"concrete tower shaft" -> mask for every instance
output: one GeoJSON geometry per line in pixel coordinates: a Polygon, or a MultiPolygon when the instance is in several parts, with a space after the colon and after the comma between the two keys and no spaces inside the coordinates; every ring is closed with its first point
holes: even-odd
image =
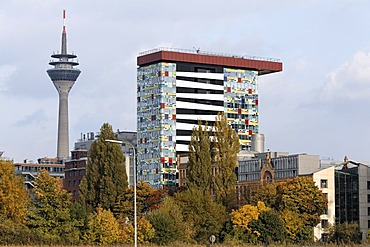
{"type": "Polygon", "coordinates": [[[67,38],[66,29],[64,24],[65,16],[65,9],[63,12],[63,26],[61,48],[61,53],[51,55],[52,58],[55,58],[48,64],[54,66],[54,68],[47,70],[47,72],[59,94],[59,109],[58,130],[57,153],[57,157],[61,159],[67,159],[69,154],[69,139],[68,100],[68,96],[70,91],[78,77],[81,72],[80,70],[73,67],[80,64],[74,60],[77,56],[73,54],[68,54],[67,49],[67,38]]]}

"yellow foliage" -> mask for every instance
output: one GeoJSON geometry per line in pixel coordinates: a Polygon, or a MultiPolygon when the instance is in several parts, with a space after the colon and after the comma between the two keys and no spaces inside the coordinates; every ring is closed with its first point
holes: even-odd
{"type": "Polygon", "coordinates": [[[113,213],[108,210],[105,210],[98,206],[97,212],[89,216],[88,223],[88,230],[86,234],[86,239],[90,241],[101,245],[104,244],[109,244],[116,243],[119,239],[120,235],[120,230],[118,221],[114,217],[113,213]]]}
{"type": "Polygon", "coordinates": [[[293,211],[286,209],[280,213],[280,217],[281,217],[285,224],[285,227],[287,231],[288,235],[291,239],[295,239],[296,238],[296,234],[299,230],[299,229],[303,228],[304,225],[303,218],[301,218],[299,214],[293,211]]]}
{"type": "Polygon", "coordinates": [[[25,191],[24,186],[23,178],[15,174],[15,169],[11,161],[0,160],[0,215],[2,215],[9,219],[13,220],[17,222],[24,222],[27,208],[27,204],[29,201],[29,197],[27,192],[25,191]]]}
{"type": "MultiPolygon", "coordinates": [[[[137,235],[138,243],[148,244],[155,236],[155,230],[154,228],[148,220],[143,217],[138,220],[137,225],[137,235]]],[[[133,243],[134,241],[134,229],[133,222],[132,222],[127,219],[120,219],[120,230],[121,228],[120,237],[120,241],[124,243],[133,243]]]]}
{"type": "Polygon", "coordinates": [[[256,220],[258,220],[259,214],[263,212],[268,211],[271,209],[267,207],[266,207],[264,203],[260,201],[258,201],[257,206],[252,206],[254,205],[247,204],[243,206],[238,210],[233,210],[231,213],[231,218],[233,225],[239,226],[249,231],[251,230],[248,225],[251,221],[256,220]]]}
{"type": "Polygon", "coordinates": [[[249,231],[250,231],[250,228],[248,226],[249,223],[253,220],[257,220],[259,215],[257,207],[252,205],[246,204],[238,210],[234,210],[231,212],[231,216],[232,222],[233,224],[244,228],[249,231]]]}

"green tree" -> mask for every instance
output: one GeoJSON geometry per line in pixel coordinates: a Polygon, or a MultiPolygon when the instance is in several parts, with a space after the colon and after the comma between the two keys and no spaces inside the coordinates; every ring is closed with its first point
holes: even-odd
{"type": "Polygon", "coordinates": [[[98,206],[96,212],[91,213],[88,217],[88,225],[87,230],[84,237],[87,242],[103,245],[104,244],[112,244],[118,242],[120,235],[120,229],[118,221],[114,217],[113,213],[108,210],[105,210],[98,206]]]}
{"type": "Polygon", "coordinates": [[[191,233],[190,226],[184,220],[180,206],[176,202],[176,200],[172,197],[168,196],[164,198],[164,199],[159,208],[149,213],[147,217],[155,229],[156,234],[154,239],[157,244],[168,244],[172,242],[180,240],[187,242],[191,239],[191,233]]]}
{"type": "Polygon", "coordinates": [[[328,229],[328,233],[329,241],[332,242],[348,244],[353,243],[361,243],[362,239],[362,232],[361,232],[358,224],[354,223],[351,223],[346,222],[342,223],[339,223],[332,226],[328,229]]]}
{"type": "Polygon", "coordinates": [[[119,197],[123,195],[128,186],[125,164],[125,159],[121,150],[121,146],[115,143],[107,142],[105,140],[116,140],[115,136],[111,126],[107,123],[104,123],[101,128],[99,138],[93,142],[90,148],[86,168],[86,175],[80,185],[80,200],[87,208],[89,212],[95,209],[100,205],[104,209],[113,211],[114,207],[118,201],[119,197]]]}
{"type": "Polygon", "coordinates": [[[285,240],[286,236],[286,231],[284,223],[282,219],[280,218],[278,213],[273,210],[266,210],[268,211],[264,211],[259,215],[258,220],[253,220],[255,221],[250,222],[250,226],[253,230],[253,232],[257,232],[259,237],[260,242],[267,242],[267,243],[271,241],[276,242],[281,242],[285,240]]]}
{"type": "Polygon", "coordinates": [[[237,153],[238,155],[240,148],[239,138],[236,133],[227,122],[226,117],[224,113],[219,113],[216,119],[213,135],[214,135],[214,139],[212,143],[212,148],[214,151],[214,165],[215,171],[214,184],[214,188],[213,188],[216,201],[221,202],[229,210],[235,207],[236,200],[235,189],[235,185],[237,178],[235,173],[235,169],[238,163],[237,153]]]}
{"type": "Polygon", "coordinates": [[[32,192],[31,206],[27,212],[27,225],[35,234],[43,239],[47,243],[73,243],[77,242],[79,235],[75,230],[73,224],[75,223],[71,220],[69,207],[71,203],[70,198],[71,200],[70,194],[68,194],[66,190],[62,189],[61,182],[58,178],[51,177],[46,170],[41,170],[35,183],[35,187],[32,192]]]}
{"type": "Polygon", "coordinates": [[[224,206],[215,202],[214,201],[212,196],[207,194],[200,190],[189,188],[189,189],[175,195],[175,199],[176,199],[180,207],[183,214],[183,218],[186,225],[191,227],[192,231],[191,235],[194,240],[200,243],[205,243],[209,241],[209,236],[213,235],[218,236],[220,233],[228,217],[224,206]]]}
{"type": "Polygon", "coordinates": [[[212,170],[211,140],[210,139],[208,126],[207,122],[204,127],[199,119],[198,125],[193,128],[191,139],[189,146],[189,160],[187,166],[187,174],[186,178],[188,187],[193,187],[203,191],[209,194],[211,193],[211,189],[213,185],[212,170]]]}
{"type": "Polygon", "coordinates": [[[27,207],[29,201],[29,197],[27,193],[24,188],[24,182],[22,177],[15,174],[15,169],[11,161],[7,161],[0,159],[0,217],[12,220],[15,222],[23,223],[25,219],[27,207]]]}

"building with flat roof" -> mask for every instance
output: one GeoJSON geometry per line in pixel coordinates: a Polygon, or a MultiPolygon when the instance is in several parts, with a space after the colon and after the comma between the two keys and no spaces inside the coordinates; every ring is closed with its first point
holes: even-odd
{"type": "Polygon", "coordinates": [[[197,125],[199,120],[206,121],[212,126],[218,113],[222,111],[226,115],[228,122],[239,135],[241,150],[250,150],[251,135],[258,132],[258,76],[276,72],[282,71],[282,64],[279,60],[206,52],[195,50],[182,50],[166,48],[158,48],[140,54],[137,59],[137,144],[138,150],[137,178],[146,182],[155,188],[178,184],[177,155],[187,153],[193,127],[197,125]]]}
{"type": "Polygon", "coordinates": [[[64,179],[64,175],[65,175],[64,171],[65,167],[63,161],[57,158],[49,158],[45,157],[43,158],[39,158],[36,164],[34,161],[26,159],[23,163],[14,163],[15,170],[16,174],[22,175],[25,180],[25,185],[26,189],[31,189],[35,187],[34,183],[37,179],[40,170],[44,170],[48,171],[49,175],[56,178],[64,179]]]}

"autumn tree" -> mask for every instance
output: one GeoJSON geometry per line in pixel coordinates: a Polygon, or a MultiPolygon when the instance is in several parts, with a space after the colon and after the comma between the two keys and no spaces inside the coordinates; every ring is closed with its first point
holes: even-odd
{"type": "Polygon", "coordinates": [[[237,210],[233,210],[230,215],[231,215],[231,220],[234,225],[237,226],[241,227],[249,231],[251,231],[249,224],[252,221],[258,220],[260,214],[266,211],[270,211],[270,208],[266,207],[264,203],[262,202],[258,202],[256,206],[247,204],[243,206],[237,210]]]}
{"type": "Polygon", "coordinates": [[[112,244],[118,242],[120,235],[120,229],[119,224],[115,217],[114,217],[113,213],[98,206],[95,212],[91,213],[88,217],[88,221],[87,230],[84,236],[84,238],[87,242],[101,245],[106,244],[112,244]]]}
{"type": "Polygon", "coordinates": [[[266,206],[271,208],[275,206],[276,202],[277,194],[277,187],[278,183],[270,183],[272,184],[267,184],[259,187],[257,191],[251,195],[251,196],[250,200],[251,204],[256,205],[258,201],[264,202],[264,203],[266,206]]]}
{"type": "Polygon", "coordinates": [[[24,181],[22,177],[15,174],[15,169],[11,161],[7,161],[0,159],[0,217],[11,220],[17,223],[20,223],[24,222],[26,214],[27,206],[29,199],[28,195],[24,188],[24,181]]]}
{"type": "Polygon", "coordinates": [[[75,230],[70,215],[70,211],[69,207],[71,203],[69,194],[62,187],[61,181],[57,178],[51,177],[46,170],[41,170],[35,183],[35,187],[32,192],[31,206],[27,212],[27,225],[36,235],[42,237],[46,243],[75,243],[78,239],[79,235],[75,230]]]}
{"type": "Polygon", "coordinates": [[[89,211],[96,209],[99,205],[104,209],[113,211],[114,207],[118,201],[118,198],[122,196],[128,187],[127,177],[125,165],[125,161],[120,144],[108,142],[105,140],[116,140],[112,127],[108,123],[104,123],[101,128],[99,138],[93,142],[90,148],[86,168],[86,175],[80,185],[80,201],[86,206],[89,211]]]}
{"type": "Polygon", "coordinates": [[[324,211],[327,207],[327,198],[317,186],[311,177],[298,177],[279,184],[277,188],[276,209],[282,211],[286,209],[292,212],[297,212],[302,219],[304,220],[304,224],[313,227],[320,223],[320,216],[324,211]]]}
{"type": "Polygon", "coordinates": [[[308,177],[296,177],[298,178],[291,179],[281,183],[277,186],[275,209],[279,212],[281,217],[285,223],[285,225],[289,239],[294,242],[303,242],[312,241],[313,237],[313,227],[320,223],[320,216],[327,207],[327,198],[315,184],[312,178],[308,177]]]}
{"type": "MultiPolygon", "coordinates": [[[[142,181],[137,183],[136,189],[137,209],[137,213],[139,217],[140,217],[157,208],[158,208],[162,200],[166,193],[163,189],[154,189],[148,184],[142,181]]],[[[114,209],[115,216],[127,217],[131,220],[133,220],[134,212],[134,193],[133,188],[128,188],[118,199],[118,201],[114,209]]]]}
{"type": "Polygon", "coordinates": [[[212,169],[212,163],[211,142],[209,133],[208,124],[203,125],[199,119],[198,125],[193,128],[192,134],[189,146],[189,160],[187,166],[187,173],[186,180],[187,186],[196,188],[206,193],[210,194],[213,186],[212,169]]]}
{"type": "Polygon", "coordinates": [[[235,173],[235,169],[238,163],[237,155],[240,149],[239,139],[236,133],[227,122],[226,117],[224,113],[219,113],[216,119],[213,135],[212,147],[214,151],[214,165],[215,169],[214,186],[213,190],[217,201],[222,203],[224,205],[229,209],[233,207],[236,199],[235,194],[235,185],[237,178],[235,173]]]}
{"type": "MultiPolygon", "coordinates": [[[[151,243],[155,236],[156,236],[155,232],[155,228],[152,226],[151,222],[144,217],[140,217],[137,222],[137,239],[138,243],[146,244],[151,243]]],[[[120,234],[121,234],[119,239],[121,243],[133,243],[134,241],[134,222],[127,218],[125,218],[119,217],[118,221],[120,225],[120,234]]]]}

